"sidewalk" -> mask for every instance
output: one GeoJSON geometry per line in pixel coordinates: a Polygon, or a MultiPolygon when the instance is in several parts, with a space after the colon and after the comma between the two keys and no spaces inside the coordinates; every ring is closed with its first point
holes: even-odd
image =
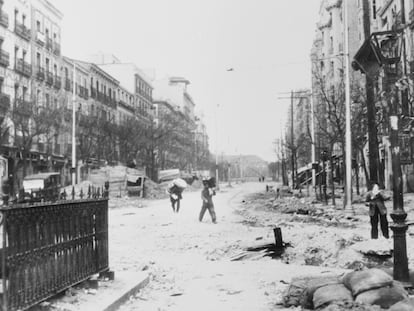
{"type": "Polygon", "coordinates": [[[98,288],[88,288],[87,281],[67,290],[63,296],[53,298],[30,309],[31,311],[44,310],[82,311],[111,311],[116,310],[132,296],[133,296],[149,283],[149,275],[145,272],[139,272],[123,271],[119,272],[115,271],[115,279],[112,281],[108,280],[102,281],[98,281],[98,288]]]}

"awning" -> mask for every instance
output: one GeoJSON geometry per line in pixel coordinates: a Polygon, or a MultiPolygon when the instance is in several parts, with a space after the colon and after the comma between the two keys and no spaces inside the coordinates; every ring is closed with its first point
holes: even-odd
{"type": "Polygon", "coordinates": [[[369,76],[375,76],[378,72],[380,68],[381,60],[380,56],[377,52],[374,44],[372,41],[372,36],[365,41],[355,55],[352,64],[353,70],[360,71],[365,74],[369,76]]]}

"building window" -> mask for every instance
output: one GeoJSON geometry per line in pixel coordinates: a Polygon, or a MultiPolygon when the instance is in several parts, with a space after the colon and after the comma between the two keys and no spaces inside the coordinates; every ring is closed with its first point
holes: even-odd
{"type": "Polygon", "coordinates": [[[37,52],[36,55],[36,63],[37,67],[41,67],[41,56],[39,52],[37,52]]]}
{"type": "Polygon", "coordinates": [[[45,104],[46,108],[49,108],[50,104],[50,95],[46,93],[45,95],[45,99],[46,103],[45,104]]]}
{"type": "Polygon", "coordinates": [[[45,60],[46,70],[48,73],[50,70],[50,61],[47,57],[45,60]]]}
{"type": "Polygon", "coordinates": [[[41,24],[39,20],[37,20],[36,23],[36,27],[38,32],[41,32],[41,24]]]}

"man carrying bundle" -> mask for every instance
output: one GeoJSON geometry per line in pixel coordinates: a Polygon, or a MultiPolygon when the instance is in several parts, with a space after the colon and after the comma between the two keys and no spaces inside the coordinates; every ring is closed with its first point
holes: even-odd
{"type": "Polygon", "coordinates": [[[170,199],[173,211],[174,212],[178,213],[180,208],[180,201],[182,198],[182,193],[187,186],[187,184],[183,179],[177,178],[172,181],[169,185],[167,189],[167,193],[170,195],[170,199]]]}

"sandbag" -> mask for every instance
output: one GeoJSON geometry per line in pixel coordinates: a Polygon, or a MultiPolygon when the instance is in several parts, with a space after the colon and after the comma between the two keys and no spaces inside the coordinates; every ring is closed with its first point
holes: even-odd
{"type": "Polygon", "coordinates": [[[323,311],[379,311],[384,310],[378,306],[370,305],[365,305],[354,302],[334,302],[329,305],[323,308],[318,309],[318,310],[323,311]]]}
{"type": "Polygon", "coordinates": [[[369,304],[373,305],[377,305],[381,307],[386,309],[399,302],[403,300],[408,298],[408,294],[400,282],[394,281],[392,285],[370,290],[362,292],[356,297],[355,301],[359,303],[369,304]]]}
{"type": "Polygon", "coordinates": [[[174,179],[171,183],[176,186],[180,188],[185,189],[187,186],[187,182],[184,180],[180,178],[175,178],[177,179],[174,179]]]}
{"type": "Polygon", "coordinates": [[[343,283],[347,288],[351,290],[353,295],[356,296],[362,292],[391,285],[393,281],[392,277],[382,270],[376,268],[359,271],[354,271],[347,274],[343,277],[343,283]]]}
{"type": "Polygon", "coordinates": [[[316,290],[322,287],[329,285],[341,284],[341,279],[337,276],[324,276],[322,277],[315,277],[309,280],[305,291],[303,297],[302,307],[309,309],[313,309],[313,297],[316,290]]]}
{"type": "Polygon", "coordinates": [[[305,277],[297,277],[292,279],[290,284],[286,292],[283,297],[283,303],[285,307],[300,306],[302,305],[309,280],[309,278],[305,277]]]}
{"type": "Polygon", "coordinates": [[[391,311],[410,311],[414,310],[414,298],[410,298],[401,301],[391,306],[392,307],[388,310],[391,311]]]}
{"type": "Polygon", "coordinates": [[[338,301],[342,302],[346,301],[353,302],[352,292],[342,284],[335,284],[333,285],[329,285],[318,288],[314,293],[313,298],[313,305],[315,309],[324,306],[328,305],[333,302],[338,302],[338,301]]]}

